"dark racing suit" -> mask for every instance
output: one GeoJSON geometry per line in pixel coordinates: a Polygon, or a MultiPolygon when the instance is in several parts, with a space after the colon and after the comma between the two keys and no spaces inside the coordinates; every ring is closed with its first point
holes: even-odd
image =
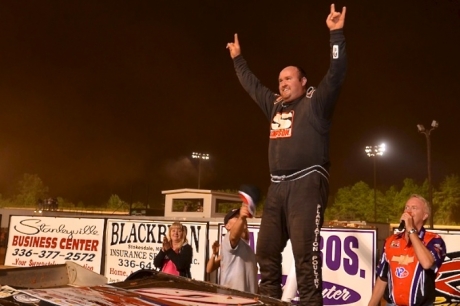
{"type": "Polygon", "coordinates": [[[321,261],[319,249],[320,230],[327,201],[329,185],[328,181],[329,159],[329,134],[331,118],[346,71],[346,62],[345,39],[342,30],[330,31],[331,59],[329,70],[317,88],[309,88],[306,95],[286,104],[277,95],[264,86],[260,82],[249,69],[244,59],[241,55],[234,58],[234,64],[238,78],[243,87],[256,102],[270,121],[269,162],[272,183],[269,188],[265,205],[257,243],[256,254],[261,274],[260,293],[281,299],[282,258],[281,253],[289,238],[291,242],[295,263],[301,305],[322,305],[322,288],[321,261]]]}

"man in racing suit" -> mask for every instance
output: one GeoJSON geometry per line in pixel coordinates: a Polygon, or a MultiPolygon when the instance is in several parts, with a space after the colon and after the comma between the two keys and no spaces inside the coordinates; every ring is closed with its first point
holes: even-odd
{"type": "Polygon", "coordinates": [[[306,87],[307,80],[304,70],[296,66],[288,66],[281,71],[279,77],[279,96],[261,84],[261,83],[249,69],[242,55],[237,33],[233,42],[227,44],[239,80],[243,87],[256,102],[270,121],[269,162],[272,183],[269,188],[262,218],[256,250],[256,254],[261,273],[260,294],[281,298],[282,260],[281,252],[290,238],[296,267],[296,274],[301,305],[322,305],[322,287],[321,262],[319,246],[320,238],[320,230],[327,201],[329,185],[329,133],[332,114],[345,76],[346,64],[345,39],[343,33],[346,8],[337,13],[332,3],[326,23],[330,31],[330,66],[328,72],[316,89],[306,87]]]}
{"type": "Polygon", "coordinates": [[[446,255],[446,247],[442,238],[437,234],[426,231],[423,225],[430,215],[430,209],[427,202],[423,197],[414,194],[407,200],[404,212],[401,217],[401,224],[405,225],[404,232],[391,235],[386,239],[381,259],[377,269],[377,278],[369,306],[379,306],[383,295],[389,306],[399,305],[416,306],[432,306],[435,300],[435,283],[436,273],[440,267],[446,255]]]}

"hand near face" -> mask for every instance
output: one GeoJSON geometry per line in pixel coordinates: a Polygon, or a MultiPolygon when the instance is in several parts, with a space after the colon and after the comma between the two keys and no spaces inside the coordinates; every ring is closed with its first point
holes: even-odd
{"type": "Polygon", "coordinates": [[[346,11],[346,7],[342,7],[342,12],[339,12],[335,11],[335,4],[331,4],[330,10],[330,14],[327,16],[326,23],[328,27],[331,31],[333,30],[342,29],[344,26],[346,11]]]}
{"type": "Polygon", "coordinates": [[[407,212],[404,212],[401,217],[400,220],[404,220],[405,222],[405,229],[408,230],[412,230],[410,229],[414,228],[416,229],[413,218],[411,214],[407,212]]]}
{"type": "Polygon", "coordinates": [[[215,241],[212,246],[212,250],[214,255],[218,255],[219,253],[219,249],[220,245],[218,241],[215,241]]]}
{"type": "Polygon", "coordinates": [[[235,33],[234,36],[234,41],[232,44],[231,42],[227,43],[227,44],[226,48],[229,49],[231,58],[233,59],[234,58],[241,54],[241,50],[238,38],[238,34],[235,33]]]}
{"type": "Polygon", "coordinates": [[[163,251],[166,251],[170,249],[171,247],[171,246],[170,242],[166,236],[163,239],[163,251]]]}

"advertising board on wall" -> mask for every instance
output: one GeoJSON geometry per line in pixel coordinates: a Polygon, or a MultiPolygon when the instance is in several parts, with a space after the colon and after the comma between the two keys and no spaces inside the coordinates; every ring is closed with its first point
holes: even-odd
{"type": "MultiPolygon", "coordinates": [[[[322,228],[321,232],[321,238],[319,247],[323,261],[323,301],[324,305],[347,305],[354,306],[367,304],[371,297],[375,272],[375,264],[377,233],[375,229],[322,228]]],[[[283,300],[294,302],[298,301],[297,292],[297,285],[291,245],[289,241],[282,254],[283,258],[282,268],[283,290],[283,300]]],[[[249,235],[249,245],[255,250],[260,226],[248,225],[249,235]]],[[[220,243],[227,232],[222,223],[219,228],[221,234],[220,243]]]]}
{"type": "MultiPolygon", "coordinates": [[[[121,219],[21,216],[10,216],[8,242],[5,257],[5,266],[29,267],[60,264],[71,261],[108,278],[109,283],[122,282],[131,274],[142,269],[154,269],[153,259],[162,247],[163,237],[167,235],[169,226],[175,221],[171,220],[156,221],[133,219],[129,220],[121,219]]],[[[370,299],[375,273],[375,259],[381,255],[376,253],[377,230],[373,229],[339,228],[322,228],[319,248],[323,261],[323,297],[324,305],[364,305],[370,299]]],[[[460,301],[460,231],[436,230],[446,242],[448,255],[438,274],[436,281],[437,292],[435,305],[443,305],[460,301]]],[[[182,221],[187,230],[187,239],[193,250],[191,273],[195,280],[206,280],[205,267],[212,241],[221,240],[227,232],[222,223],[182,221]]],[[[297,287],[291,246],[289,240],[283,252],[282,274],[283,278],[283,300],[297,302],[297,287]]],[[[259,230],[259,224],[248,224],[250,236],[249,244],[255,251],[259,230]]]]}
{"type": "Polygon", "coordinates": [[[104,219],[78,218],[43,217],[21,216],[11,216],[9,227],[8,244],[5,256],[5,265],[20,267],[30,267],[63,264],[67,261],[72,261],[88,269],[97,273],[101,273],[102,254],[104,226],[104,219]]]}
{"type": "MultiPolygon", "coordinates": [[[[105,251],[105,275],[108,279],[110,283],[124,281],[126,277],[135,272],[142,269],[156,269],[153,265],[153,260],[162,247],[163,237],[167,236],[169,227],[174,221],[151,221],[107,219],[105,251]]],[[[199,280],[205,280],[206,250],[208,231],[208,223],[200,222],[181,222],[187,229],[187,239],[193,250],[193,256],[191,270],[192,278],[199,280]]]]}

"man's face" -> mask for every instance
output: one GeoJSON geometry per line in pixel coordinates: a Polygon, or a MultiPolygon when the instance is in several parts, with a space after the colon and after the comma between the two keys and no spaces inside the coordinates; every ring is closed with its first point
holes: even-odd
{"type": "Polygon", "coordinates": [[[414,225],[418,227],[423,225],[424,221],[428,218],[428,213],[427,213],[425,205],[423,201],[415,197],[411,197],[406,203],[405,209],[404,211],[409,213],[412,217],[414,221],[414,225]]]}
{"type": "Polygon", "coordinates": [[[279,75],[279,91],[281,96],[285,102],[290,102],[296,99],[305,94],[305,86],[308,80],[304,77],[300,79],[300,75],[299,71],[296,67],[292,66],[288,66],[281,71],[279,75]]]}
{"type": "Polygon", "coordinates": [[[226,226],[225,226],[227,230],[230,230],[231,229],[233,225],[236,221],[238,219],[239,215],[238,214],[232,218],[227,222],[226,226]]]}
{"type": "MultiPolygon", "coordinates": [[[[225,226],[228,231],[230,231],[233,226],[238,219],[239,218],[239,214],[229,220],[225,226]]],[[[242,231],[241,237],[242,239],[247,240],[249,239],[249,235],[247,227],[247,225],[245,222],[243,233],[242,231]]]]}

